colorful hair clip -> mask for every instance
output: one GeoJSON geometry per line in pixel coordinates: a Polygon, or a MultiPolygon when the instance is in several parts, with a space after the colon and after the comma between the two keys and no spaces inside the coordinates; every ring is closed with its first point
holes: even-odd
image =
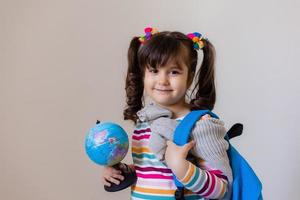
{"type": "Polygon", "coordinates": [[[201,40],[205,38],[202,36],[203,35],[197,32],[193,32],[195,33],[191,33],[187,34],[187,37],[191,39],[193,41],[194,45],[193,44],[194,49],[198,50],[203,48],[204,46],[204,42],[201,40]]]}
{"type": "Polygon", "coordinates": [[[155,34],[158,33],[157,29],[155,28],[148,27],[144,29],[145,33],[145,34],[144,36],[140,36],[139,39],[139,41],[143,44],[148,40],[155,34]]]}

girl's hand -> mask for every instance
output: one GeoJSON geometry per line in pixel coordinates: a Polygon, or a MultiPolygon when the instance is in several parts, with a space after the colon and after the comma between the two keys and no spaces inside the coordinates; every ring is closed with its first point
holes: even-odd
{"type": "Polygon", "coordinates": [[[111,185],[110,181],[111,182],[114,183],[118,185],[120,184],[120,180],[124,180],[124,178],[121,174],[121,171],[109,166],[105,166],[107,167],[104,167],[102,174],[102,181],[104,185],[110,187],[111,185]]]}
{"type": "Polygon", "coordinates": [[[188,161],[186,159],[187,155],[189,151],[195,144],[195,142],[193,141],[191,141],[183,146],[179,146],[174,143],[171,141],[167,141],[167,146],[165,155],[165,159],[168,167],[174,172],[177,177],[181,175],[182,173],[186,173],[185,172],[186,165],[188,165],[188,161]]]}

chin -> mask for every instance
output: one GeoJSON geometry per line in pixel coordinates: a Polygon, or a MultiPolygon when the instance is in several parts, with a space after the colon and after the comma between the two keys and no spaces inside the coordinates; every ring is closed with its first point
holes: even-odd
{"type": "Polygon", "coordinates": [[[173,105],[173,102],[169,100],[168,101],[164,100],[164,101],[155,100],[155,102],[162,106],[167,106],[165,107],[173,105]]]}

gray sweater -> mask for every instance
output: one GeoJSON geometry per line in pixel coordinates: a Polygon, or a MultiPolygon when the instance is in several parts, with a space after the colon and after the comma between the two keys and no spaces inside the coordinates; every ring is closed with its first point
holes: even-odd
{"type": "MultiPolygon", "coordinates": [[[[202,120],[198,120],[195,125],[190,136],[196,143],[191,152],[195,157],[205,160],[205,165],[210,167],[208,168],[218,169],[223,172],[223,174],[227,176],[229,184],[229,189],[232,182],[232,171],[230,166],[229,159],[227,154],[227,150],[229,146],[228,142],[224,139],[226,131],[224,124],[221,120],[214,118],[210,118],[202,120]]],[[[144,122],[148,121],[152,133],[149,139],[149,147],[152,153],[154,153],[160,161],[164,162],[164,156],[166,149],[166,141],[169,140],[173,141],[173,134],[175,129],[179,122],[172,118],[172,112],[155,104],[156,103],[151,103],[146,106],[137,113],[140,121],[144,122]]],[[[231,191],[228,192],[226,196],[230,195],[231,191]]]]}

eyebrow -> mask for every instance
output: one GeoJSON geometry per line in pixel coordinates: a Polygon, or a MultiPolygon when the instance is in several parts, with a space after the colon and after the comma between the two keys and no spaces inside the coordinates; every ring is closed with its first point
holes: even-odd
{"type": "Polygon", "coordinates": [[[177,69],[182,70],[184,69],[180,66],[176,65],[173,66],[169,68],[172,69],[177,69]]]}

